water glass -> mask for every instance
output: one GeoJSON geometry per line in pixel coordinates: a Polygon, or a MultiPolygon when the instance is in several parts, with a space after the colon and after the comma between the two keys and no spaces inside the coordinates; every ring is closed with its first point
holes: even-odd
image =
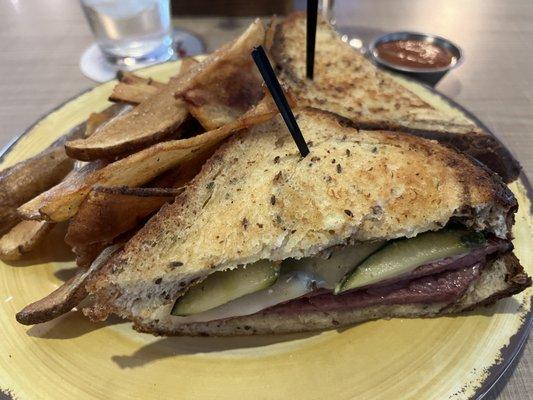
{"type": "Polygon", "coordinates": [[[171,58],[173,54],[171,30],[170,7],[170,0],[80,0],[81,5],[97,43],[102,52],[110,63],[126,68],[149,63],[162,62],[171,58]]]}

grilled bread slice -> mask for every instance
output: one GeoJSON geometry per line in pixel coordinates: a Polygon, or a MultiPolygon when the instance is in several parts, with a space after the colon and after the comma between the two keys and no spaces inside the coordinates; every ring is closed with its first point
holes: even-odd
{"type": "Polygon", "coordinates": [[[170,310],[176,298],[187,288],[215,271],[230,269],[262,259],[279,260],[312,256],[327,248],[349,242],[414,236],[424,231],[441,229],[452,219],[479,230],[484,230],[502,238],[508,238],[517,202],[499,177],[468,157],[433,141],[399,133],[359,130],[344,118],[320,110],[306,109],[295,114],[312,153],[302,159],[283,122],[277,118],[240,133],[221,147],[204,166],[200,173],[172,205],[164,206],[88,286],[95,299],[94,306],[86,311],[93,319],[102,319],[112,312],[132,320],[139,329],[157,332],[173,332],[170,310]]]}
{"type": "Polygon", "coordinates": [[[451,115],[437,109],[403,86],[388,73],[379,69],[364,56],[343,41],[324,19],[319,19],[317,30],[314,80],[307,80],[305,74],[306,57],[305,53],[306,25],[305,13],[295,13],[280,21],[274,19],[269,36],[273,38],[270,50],[281,80],[287,84],[297,97],[300,105],[306,105],[334,112],[355,121],[360,128],[369,129],[401,130],[423,137],[435,139],[443,143],[450,144],[476,158],[501,175],[506,182],[516,180],[520,170],[519,164],[508,151],[494,138],[460,113],[451,115]]]}

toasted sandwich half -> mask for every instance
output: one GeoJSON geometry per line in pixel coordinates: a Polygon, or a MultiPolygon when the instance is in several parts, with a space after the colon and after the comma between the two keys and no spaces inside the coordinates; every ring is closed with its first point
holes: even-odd
{"type": "Polygon", "coordinates": [[[314,109],[298,110],[297,120],[312,152],[302,159],[283,122],[277,118],[239,133],[219,148],[197,176],[173,204],[164,206],[87,285],[94,303],[83,312],[98,321],[113,313],[132,320],[137,330],[162,335],[241,335],[295,332],[334,328],[376,318],[433,316],[465,310],[519,292],[532,283],[513,254],[510,239],[516,200],[500,178],[476,161],[434,141],[400,133],[361,130],[342,117],[314,109]]]}
{"type": "Polygon", "coordinates": [[[270,31],[271,43],[270,50],[281,79],[288,85],[297,97],[300,105],[306,105],[334,112],[356,122],[359,127],[366,129],[400,130],[420,136],[437,140],[442,143],[450,144],[479,160],[501,176],[506,183],[516,179],[520,170],[520,166],[507,149],[493,137],[459,112],[452,114],[437,109],[394,79],[392,75],[379,69],[362,54],[343,41],[330,25],[323,19],[319,19],[316,38],[315,71],[313,81],[306,79],[306,21],[305,13],[295,13],[282,20],[274,20],[270,31]]]}

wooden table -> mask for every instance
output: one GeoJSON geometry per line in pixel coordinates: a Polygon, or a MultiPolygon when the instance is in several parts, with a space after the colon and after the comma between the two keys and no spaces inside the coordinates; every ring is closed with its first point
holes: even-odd
{"type": "MultiPolygon", "coordinates": [[[[438,89],[468,108],[497,133],[499,138],[513,151],[521,162],[527,175],[533,179],[533,22],[533,2],[526,0],[507,2],[496,0],[482,0],[429,2],[421,0],[381,0],[349,1],[336,1],[334,13],[339,31],[363,39],[366,44],[370,39],[385,32],[404,30],[424,31],[445,36],[461,46],[465,53],[465,63],[440,82],[438,89]]],[[[4,145],[48,110],[94,84],[80,73],[78,63],[81,53],[93,41],[76,0],[39,1],[19,0],[3,0],[0,4],[0,146],[4,145]]],[[[533,345],[530,339],[520,358],[488,397],[514,400],[531,399],[533,395],[533,345]]],[[[175,18],[175,25],[189,30],[203,37],[209,52],[237,34],[252,18],[175,18]]]]}

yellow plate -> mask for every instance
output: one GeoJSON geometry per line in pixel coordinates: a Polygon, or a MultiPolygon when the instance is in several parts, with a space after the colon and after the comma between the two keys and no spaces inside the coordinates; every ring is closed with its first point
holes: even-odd
{"type": "MultiPolygon", "coordinates": [[[[18,399],[170,399],[354,399],[438,399],[475,397],[487,390],[518,350],[529,328],[531,289],[493,306],[457,316],[432,319],[399,319],[368,322],[343,330],[303,335],[239,338],[157,338],[131,330],[130,324],[115,320],[92,325],[78,312],[72,312],[56,320],[31,327],[19,325],[13,317],[23,306],[44,296],[61,284],[73,262],[61,242],[60,232],[55,231],[31,261],[0,265],[0,389],[18,399]]],[[[68,102],[42,119],[22,136],[3,157],[2,168],[35,154],[71,128],[86,119],[90,112],[106,108],[113,81],[97,87],[68,102]]],[[[520,204],[515,230],[516,253],[529,274],[533,274],[533,259],[531,255],[532,221],[529,202],[521,182],[510,185],[520,204]]],[[[176,72],[178,63],[170,63],[146,69],[143,73],[163,80],[176,72]]],[[[416,89],[423,97],[442,108],[455,112],[437,96],[419,85],[416,89]]]]}

